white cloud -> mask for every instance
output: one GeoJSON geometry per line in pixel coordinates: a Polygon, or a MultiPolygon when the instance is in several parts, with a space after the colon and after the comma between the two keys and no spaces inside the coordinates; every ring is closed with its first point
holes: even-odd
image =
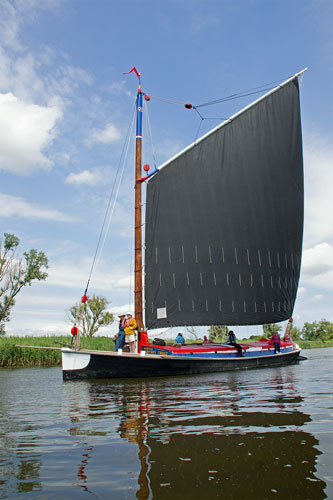
{"type": "Polygon", "coordinates": [[[304,139],[305,149],[304,153],[305,175],[305,225],[304,240],[305,246],[311,246],[326,241],[333,244],[333,199],[332,195],[333,175],[333,147],[330,138],[324,138],[315,134],[310,135],[304,139]]]}
{"type": "Polygon", "coordinates": [[[303,282],[311,284],[318,287],[322,287],[328,289],[333,289],[333,246],[326,242],[315,245],[314,247],[304,250],[302,258],[302,269],[301,278],[303,282]]]}
{"type": "Polygon", "coordinates": [[[28,103],[21,100],[10,93],[5,94],[0,94],[0,169],[21,175],[26,175],[37,169],[49,170],[53,163],[42,153],[51,143],[54,138],[55,134],[54,128],[56,123],[62,116],[62,112],[56,107],[46,107],[28,103]]]}
{"type": "Polygon", "coordinates": [[[0,91],[5,92],[10,91],[22,100],[51,104],[52,102],[63,107],[69,96],[72,96],[82,83],[86,85],[92,85],[93,79],[90,74],[81,68],[73,66],[64,61],[64,56],[47,47],[43,46],[34,52],[14,56],[0,47],[0,91]],[[40,76],[43,71],[47,76],[43,78],[40,76]]]}
{"type": "Polygon", "coordinates": [[[106,89],[111,93],[122,93],[126,84],[126,82],[125,80],[121,80],[123,81],[114,82],[107,86],[106,89]]]}
{"type": "Polygon", "coordinates": [[[102,173],[98,170],[91,171],[87,170],[85,170],[79,173],[70,173],[65,180],[65,183],[69,184],[78,185],[87,185],[89,186],[96,185],[102,181],[103,177],[102,173]]]}
{"type": "Polygon", "coordinates": [[[11,48],[15,50],[20,50],[21,46],[18,35],[21,21],[16,8],[14,7],[13,3],[7,0],[3,0],[0,4],[0,33],[1,41],[11,48]]]}
{"type": "Polygon", "coordinates": [[[319,302],[317,301],[322,301],[324,297],[322,294],[318,294],[314,296],[313,299],[314,301],[319,302]]]}
{"type": "Polygon", "coordinates": [[[318,244],[311,248],[304,251],[302,258],[302,275],[309,276],[315,276],[325,274],[330,271],[333,271],[333,247],[326,242],[318,244]]]}
{"type": "Polygon", "coordinates": [[[17,51],[22,50],[22,44],[19,38],[20,27],[27,18],[33,18],[38,10],[47,9],[54,9],[60,6],[63,2],[63,0],[43,0],[43,3],[38,0],[1,0],[0,5],[0,41],[13,50],[17,51]]]}
{"type": "Polygon", "coordinates": [[[89,145],[93,143],[98,143],[109,144],[118,141],[121,137],[121,135],[117,128],[112,124],[108,124],[105,128],[106,129],[94,129],[91,134],[91,138],[87,139],[86,144],[89,145]]]}
{"type": "MultiPolygon", "coordinates": [[[[85,284],[91,268],[92,262],[91,258],[79,258],[74,261],[59,261],[55,264],[51,264],[49,271],[48,284],[56,286],[67,287],[74,287],[82,289],[82,284],[85,284]]],[[[110,265],[106,266],[101,261],[95,269],[91,281],[91,286],[93,290],[104,291],[108,291],[116,289],[129,289],[130,287],[131,280],[127,270],[121,266],[116,266],[110,269],[110,265]],[[109,269],[109,271],[105,273],[104,269],[109,269]]]]}
{"type": "Polygon", "coordinates": [[[52,210],[40,207],[38,205],[32,204],[19,197],[16,197],[4,194],[0,194],[0,217],[21,217],[34,219],[49,220],[64,222],[77,222],[76,218],[67,215],[57,210],[52,210]]]}

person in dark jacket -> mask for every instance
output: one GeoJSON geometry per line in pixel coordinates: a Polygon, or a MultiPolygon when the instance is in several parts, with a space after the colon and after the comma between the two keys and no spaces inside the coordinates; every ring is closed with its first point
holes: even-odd
{"type": "Polygon", "coordinates": [[[118,351],[118,349],[122,349],[125,343],[125,331],[126,319],[124,314],[123,314],[119,316],[119,328],[116,342],[115,344],[114,351],[118,351]]]}
{"type": "Polygon", "coordinates": [[[236,336],[233,331],[229,331],[226,340],[229,346],[230,345],[231,345],[235,347],[238,353],[238,356],[243,357],[242,347],[236,342],[236,336]]]}

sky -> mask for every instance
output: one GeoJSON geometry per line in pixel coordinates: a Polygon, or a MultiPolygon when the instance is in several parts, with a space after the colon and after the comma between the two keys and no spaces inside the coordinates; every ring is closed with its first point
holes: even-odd
{"type": "MultiPolygon", "coordinates": [[[[48,280],[24,289],[19,295],[6,328],[9,335],[67,334],[71,331],[67,312],[82,296],[86,286],[107,206],[110,199],[109,230],[90,281],[89,294],[103,294],[110,302],[109,310],[116,315],[133,309],[132,255],[134,163],[134,141],[128,142],[134,112],[137,80],[134,74],[125,75],[134,65],[142,75],[142,88],[145,93],[170,101],[199,104],[287,78],[305,68],[309,68],[301,81],[301,103],[305,180],[305,223],[301,278],[294,314],[295,324],[301,328],[305,322],[333,319],[333,2],[329,0],[127,0],[0,0],[0,236],[7,232],[20,237],[20,254],[31,248],[45,251],[50,263],[48,280]]],[[[161,100],[152,99],[148,104],[149,122],[144,121],[144,129],[151,132],[151,139],[144,141],[144,163],[161,164],[218,123],[217,118],[227,118],[250,103],[249,97],[205,109],[203,122],[195,111],[161,100]]],[[[113,325],[101,333],[112,336],[117,328],[113,325]]],[[[253,330],[246,330],[243,335],[253,334],[253,330]]]]}

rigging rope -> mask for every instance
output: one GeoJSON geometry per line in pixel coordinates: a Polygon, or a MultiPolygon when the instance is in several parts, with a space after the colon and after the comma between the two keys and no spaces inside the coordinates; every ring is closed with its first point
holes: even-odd
{"type": "MultiPolygon", "coordinates": [[[[91,278],[94,270],[100,258],[108,232],[118,196],[125,165],[125,158],[127,157],[131,132],[133,128],[136,108],[134,111],[128,130],[123,149],[118,166],[115,179],[112,188],[101,229],[97,245],[84,294],[83,300],[86,297],[91,278]],[[116,191],[111,212],[110,210],[113,194],[116,191]],[[119,181],[117,179],[120,174],[119,181]]],[[[198,108],[217,104],[268,91],[272,89],[279,83],[284,80],[281,79],[276,81],[265,84],[261,86],[227,96],[204,103],[193,105],[182,102],[155,96],[146,96],[150,99],[154,99],[163,102],[180,106],[184,106],[188,109],[194,109],[200,117],[200,122],[195,139],[196,142],[203,120],[208,119],[214,119],[225,120],[225,118],[205,118],[198,110],[198,108]]],[[[146,123],[147,129],[150,139],[154,164],[156,169],[156,162],[149,119],[146,101],[144,102],[146,113],[146,123]]],[[[131,71],[135,70],[137,75],[137,72],[134,67],[131,71]]],[[[140,73],[138,76],[140,81],[140,73]]]]}
{"type": "MultiPolygon", "coordinates": [[[[196,105],[192,105],[194,109],[201,107],[217,104],[223,102],[240,98],[267,91],[272,89],[279,83],[284,81],[284,79],[281,79],[256,87],[227,96],[221,98],[196,105]]],[[[154,96],[149,95],[150,98],[156,100],[163,102],[180,106],[185,106],[186,104],[185,102],[177,101],[160,97],[154,96]]]]}
{"type": "Polygon", "coordinates": [[[277,80],[279,81],[269,83],[259,87],[257,87],[244,91],[234,94],[218,99],[197,105],[194,107],[196,108],[213,105],[219,103],[228,101],[256,94],[256,93],[260,93],[268,91],[274,88],[277,85],[272,85],[285,80],[277,80]]]}
{"type": "MultiPolygon", "coordinates": [[[[200,122],[195,136],[194,143],[197,139],[198,138],[202,123],[205,120],[217,120],[222,121],[227,120],[227,118],[205,117],[199,112],[198,108],[214,105],[249,96],[256,94],[262,93],[271,90],[285,79],[281,79],[266,84],[243,91],[234,94],[210,101],[196,105],[155,96],[147,95],[147,100],[152,99],[167,103],[172,104],[179,106],[183,106],[187,109],[194,109],[200,117],[200,122]]],[[[156,166],[155,160],[154,156],[154,162],[156,166]]]]}
{"type": "Polygon", "coordinates": [[[149,115],[148,110],[148,106],[146,101],[144,101],[145,112],[146,120],[146,125],[149,137],[152,154],[155,170],[157,167],[157,166],[154,148],[153,144],[151,128],[150,123],[149,115]]]}
{"type": "Polygon", "coordinates": [[[123,174],[125,165],[125,160],[127,156],[128,152],[131,135],[134,123],[136,109],[134,107],[134,111],[127,133],[117,169],[115,179],[112,187],[107,206],[99,237],[94,256],[88,279],[84,295],[86,297],[93,272],[100,258],[103,249],[110,225],[118,195],[123,174]],[[113,202],[112,209],[110,213],[110,208],[113,196],[116,189],[116,193],[113,202]],[[107,223],[106,231],[105,229],[107,223]]]}

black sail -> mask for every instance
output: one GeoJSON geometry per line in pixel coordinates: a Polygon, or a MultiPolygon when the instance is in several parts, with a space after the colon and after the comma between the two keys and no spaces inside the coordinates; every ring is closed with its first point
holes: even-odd
{"type": "Polygon", "coordinates": [[[298,79],[295,77],[239,113],[234,118],[218,127],[172,160],[150,179],[147,189],[145,245],[145,315],[147,328],[188,325],[246,325],[279,322],[291,317],[296,297],[300,271],[303,231],[303,162],[298,79]]]}

